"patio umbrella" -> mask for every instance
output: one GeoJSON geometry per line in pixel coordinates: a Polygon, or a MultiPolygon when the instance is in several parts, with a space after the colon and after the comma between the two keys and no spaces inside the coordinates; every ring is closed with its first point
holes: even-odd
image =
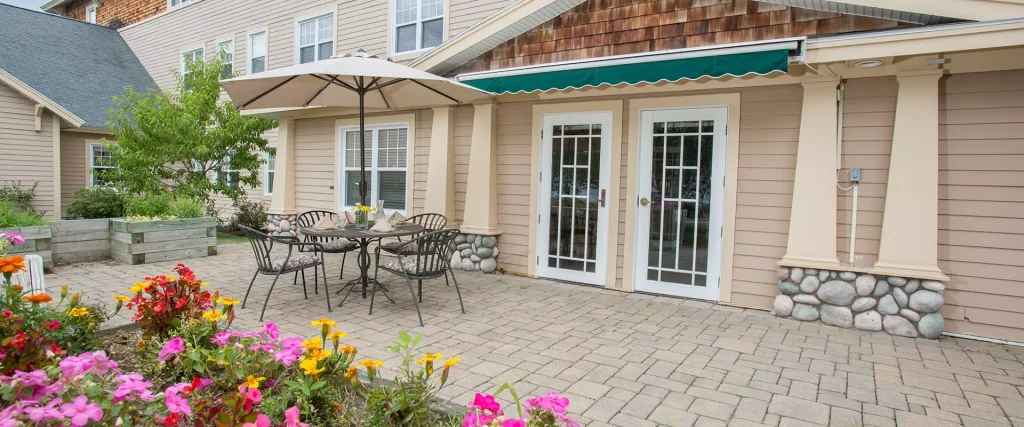
{"type": "Polygon", "coordinates": [[[265,71],[222,81],[221,84],[238,110],[320,107],[359,107],[360,174],[359,190],[362,204],[366,205],[365,155],[365,109],[403,109],[458,105],[487,99],[491,94],[461,83],[368,54],[361,49],[355,53],[329,59],[265,71]]]}

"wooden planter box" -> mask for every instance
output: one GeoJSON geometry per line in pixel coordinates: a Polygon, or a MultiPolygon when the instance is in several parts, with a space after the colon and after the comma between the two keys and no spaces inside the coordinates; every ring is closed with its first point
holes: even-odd
{"type": "Polygon", "coordinates": [[[25,244],[14,246],[10,253],[22,255],[36,254],[42,257],[44,262],[44,270],[47,274],[53,272],[54,262],[52,252],[51,242],[52,234],[49,226],[34,226],[27,227],[4,229],[0,231],[12,232],[21,234],[25,240],[25,244]]]}
{"type": "Polygon", "coordinates": [[[55,222],[50,226],[52,233],[52,247],[54,262],[59,264],[95,261],[110,258],[111,253],[110,248],[110,219],[63,220],[55,222]]]}
{"type": "Polygon", "coordinates": [[[110,219],[110,249],[111,257],[123,263],[132,265],[174,260],[179,260],[217,255],[216,233],[217,217],[202,217],[201,218],[130,222],[123,219],[110,219]]]}

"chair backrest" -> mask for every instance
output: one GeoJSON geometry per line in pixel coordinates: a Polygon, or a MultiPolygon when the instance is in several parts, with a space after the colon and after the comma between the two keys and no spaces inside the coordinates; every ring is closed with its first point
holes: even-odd
{"type": "MultiPolygon", "coordinates": [[[[306,228],[312,227],[323,218],[331,218],[332,222],[338,223],[337,214],[333,212],[324,210],[313,210],[304,212],[297,217],[297,222],[299,230],[306,228]]],[[[329,241],[334,240],[334,238],[323,237],[304,235],[304,241],[309,242],[326,243],[329,241]]]]}
{"type": "Polygon", "coordinates": [[[269,235],[251,228],[239,225],[239,226],[249,239],[256,258],[257,264],[260,270],[272,270],[270,255],[273,245],[273,241],[269,235]]]}
{"type": "Polygon", "coordinates": [[[425,214],[416,215],[408,218],[407,221],[411,223],[423,226],[428,232],[444,229],[447,224],[447,220],[444,215],[435,213],[423,213],[425,214]]]}
{"type": "Polygon", "coordinates": [[[448,264],[455,247],[454,240],[460,234],[460,229],[443,229],[435,231],[428,232],[417,237],[408,243],[417,247],[416,254],[405,255],[407,258],[416,258],[416,263],[421,269],[420,273],[432,273],[441,272],[448,264]]]}

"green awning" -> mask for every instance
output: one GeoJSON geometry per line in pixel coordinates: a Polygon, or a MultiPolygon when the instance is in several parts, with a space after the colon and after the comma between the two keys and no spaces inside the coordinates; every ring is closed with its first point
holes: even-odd
{"type": "Polygon", "coordinates": [[[462,83],[497,94],[542,91],[624,84],[655,83],[662,81],[696,80],[703,77],[742,76],[750,74],[765,75],[774,72],[787,72],[789,57],[789,49],[777,49],[738,53],[679,58],[667,58],[659,61],[656,57],[639,57],[633,61],[618,60],[611,64],[604,61],[583,62],[555,67],[549,70],[544,67],[525,69],[515,73],[492,73],[498,75],[490,77],[486,74],[459,76],[462,83]]]}

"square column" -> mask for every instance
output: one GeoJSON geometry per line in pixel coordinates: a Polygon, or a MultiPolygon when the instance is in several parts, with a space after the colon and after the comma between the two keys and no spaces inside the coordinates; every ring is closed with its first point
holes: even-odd
{"type": "Polygon", "coordinates": [[[278,136],[276,149],[274,187],[268,212],[268,218],[267,230],[269,234],[281,237],[292,237],[297,235],[295,192],[295,128],[293,119],[281,119],[278,123],[278,136]]]}
{"type": "Polygon", "coordinates": [[[491,236],[501,234],[498,224],[497,211],[496,123],[497,104],[493,103],[474,104],[474,117],[469,165],[469,176],[467,184],[467,200],[462,228],[464,232],[491,236]]]}
{"type": "Polygon", "coordinates": [[[830,78],[814,77],[803,82],[803,100],[791,214],[786,255],[778,264],[788,266],[833,269],[839,266],[836,249],[837,231],[837,188],[836,184],[837,122],[837,89],[839,80],[830,78]]]}
{"type": "Polygon", "coordinates": [[[878,259],[874,266],[874,272],[925,279],[948,280],[937,266],[938,164],[938,81],[942,74],[941,69],[896,74],[899,86],[891,155],[878,259]]]}
{"type": "Polygon", "coordinates": [[[454,188],[454,107],[449,107],[433,108],[433,117],[427,169],[427,181],[424,208],[424,213],[440,213],[447,217],[451,226],[454,219],[455,211],[454,188]]]}

